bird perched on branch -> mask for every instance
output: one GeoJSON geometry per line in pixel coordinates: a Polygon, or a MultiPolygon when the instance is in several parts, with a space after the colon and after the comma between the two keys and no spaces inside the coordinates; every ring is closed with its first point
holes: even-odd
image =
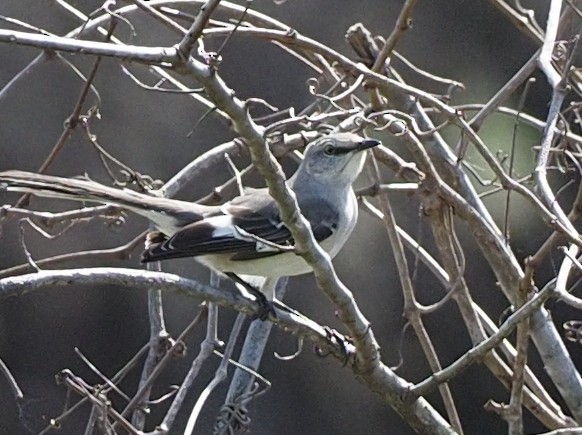
{"type": "MultiPolygon", "coordinates": [[[[112,188],[90,180],[72,179],[11,170],[0,172],[0,190],[30,193],[39,196],[112,204],[144,216],[154,223],[158,230],[148,237],[142,261],[149,262],[184,257],[193,257],[214,270],[228,274],[241,274],[268,277],[290,276],[308,273],[311,269],[301,256],[291,252],[294,242],[291,234],[282,221],[276,204],[266,188],[251,190],[220,206],[210,206],[154,196],[125,189],[112,188]]],[[[309,222],[315,238],[326,252],[333,258],[348,239],[357,221],[358,207],[352,184],[362,169],[367,151],[381,142],[349,133],[334,133],[316,140],[309,144],[305,151],[303,160],[294,175],[287,182],[295,194],[301,211],[309,222]]]]}

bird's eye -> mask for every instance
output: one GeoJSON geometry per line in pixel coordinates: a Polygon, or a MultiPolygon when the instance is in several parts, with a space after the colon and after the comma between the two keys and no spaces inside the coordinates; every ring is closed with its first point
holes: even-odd
{"type": "Polygon", "coordinates": [[[336,153],[336,149],[333,145],[329,144],[325,146],[323,150],[326,155],[335,155],[336,153]]]}

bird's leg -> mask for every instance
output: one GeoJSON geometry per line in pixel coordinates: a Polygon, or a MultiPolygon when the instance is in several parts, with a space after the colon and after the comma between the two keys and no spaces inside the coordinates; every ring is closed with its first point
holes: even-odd
{"type": "Polygon", "coordinates": [[[227,276],[236,283],[242,286],[250,293],[255,297],[259,306],[259,309],[256,317],[263,321],[267,319],[270,313],[274,317],[276,317],[276,313],[274,308],[274,304],[266,298],[266,296],[256,288],[245,281],[236,274],[231,272],[226,272],[227,276]]]}

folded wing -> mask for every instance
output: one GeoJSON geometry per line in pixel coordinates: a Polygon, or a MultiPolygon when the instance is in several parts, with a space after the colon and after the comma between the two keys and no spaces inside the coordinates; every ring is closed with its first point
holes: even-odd
{"type": "MultiPolygon", "coordinates": [[[[291,234],[281,221],[278,210],[273,200],[264,189],[252,191],[252,195],[244,195],[223,206],[219,212],[204,219],[187,225],[172,236],[167,238],[157,235],[151,238],[142,257],[142,262],[148,262],[176,258],[198,256],[209,254],[232,253],[230,260],[237,261],[253,259],[280,254],[284,252],[275,245],[288,247],[293,246],[294,242],[291,234]]],[[[307,217],[311,224],[316,240],[320,242],[331,236],[335,230],[336,214],[328,204],[319,203],[315,206],[299,207],[314,211],[314,207],[320,212],[313,212],[307,217]]]]}

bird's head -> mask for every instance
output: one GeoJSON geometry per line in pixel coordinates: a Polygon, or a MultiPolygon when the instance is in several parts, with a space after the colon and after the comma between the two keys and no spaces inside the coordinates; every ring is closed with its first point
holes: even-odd
{"type": "Polygon", "coordinates": [[[361,171],[366,157],[365,151],[382,143],[375,139],[367,139],[352,133],[334,133],[318,139],[309,144],[305,151],[303,160],[298,170],[298,176],[306,176],[314,180],[341,183],[351,185],[361,171]]]}

